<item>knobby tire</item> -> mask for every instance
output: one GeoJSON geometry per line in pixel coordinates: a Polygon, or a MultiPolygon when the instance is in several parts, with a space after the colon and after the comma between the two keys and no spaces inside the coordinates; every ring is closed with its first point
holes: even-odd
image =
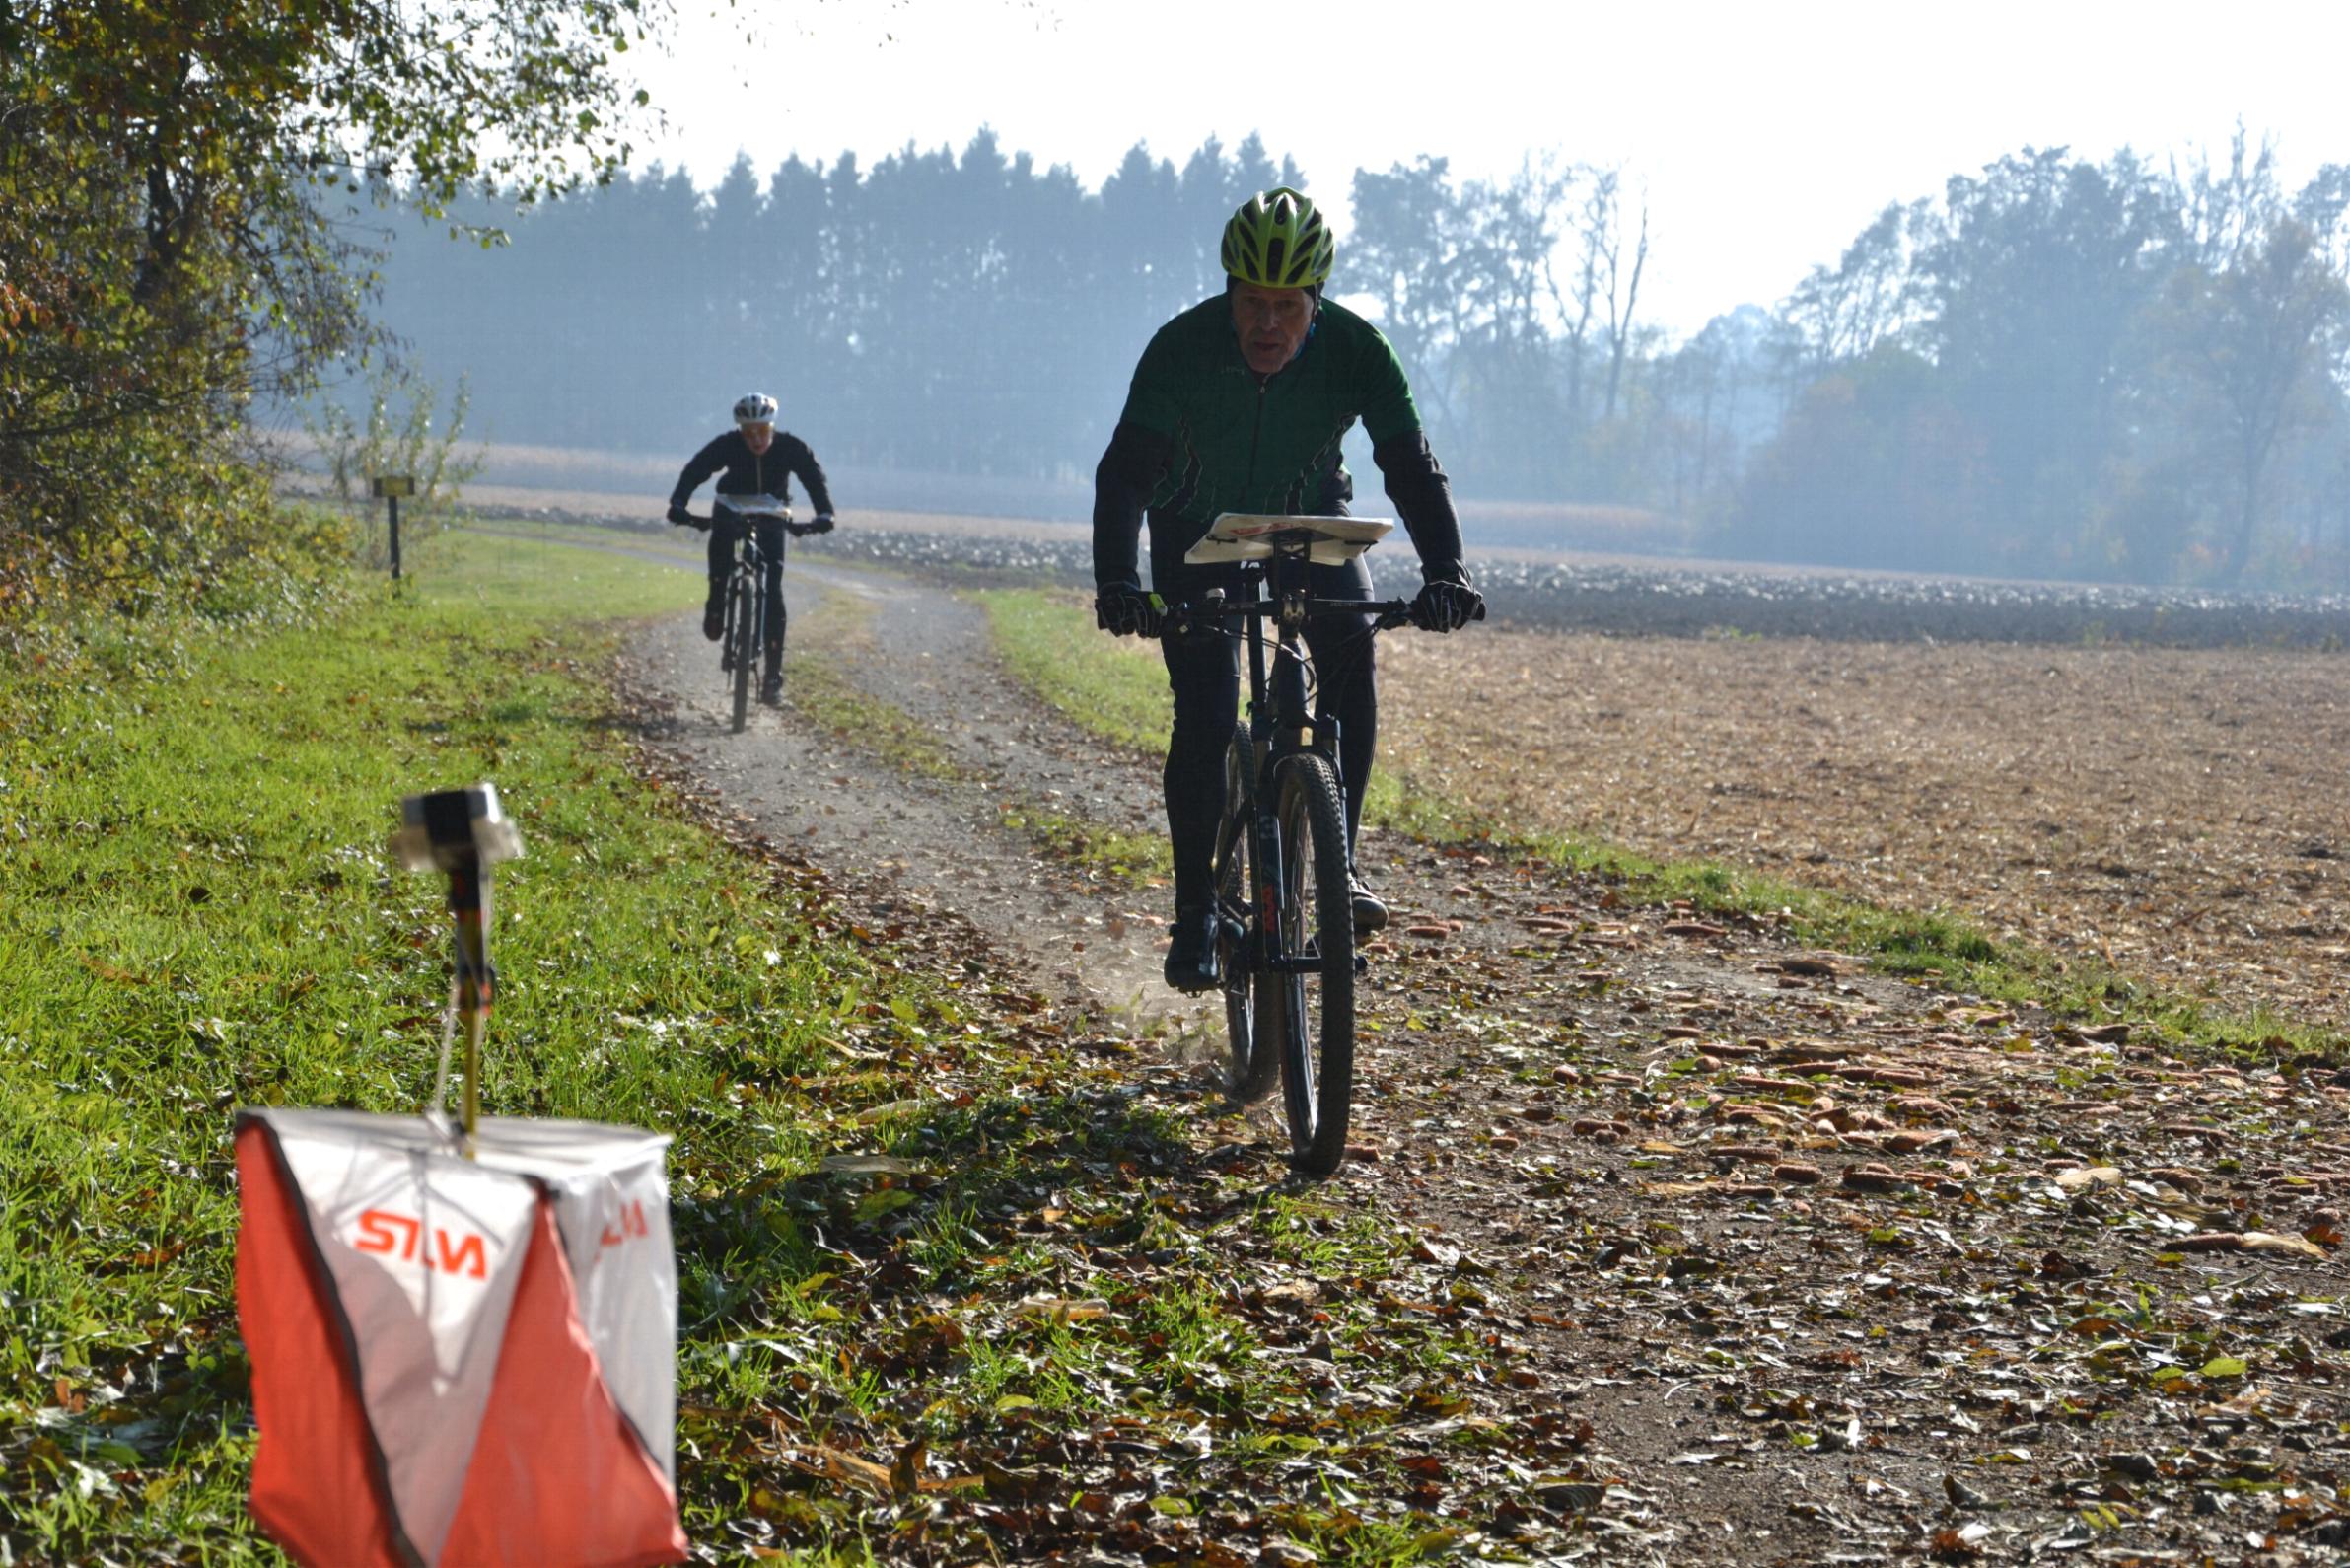
{"type": "Polygon", "coordinates": [[[1228,1089],[1234,1099],[1246,1103],[1260,1099],[1270,1090],[1279,1072],[1278,1008],[1256,1005],[1270,990],[1260,985],[1253,971],[1254,954],[1244,935],[1250,927],[1251,891],[1246,868],[1254,818],[1254,751],[1246,725],[1239,725],[1228,746],[1225,778],[1225,804],[1213,865],[1218,907],[1224,923],[1219,937],[1230,1050],[1228,1089]]]}
{"type": "MultiPolygon", "coordinates": [[[[779,621],[777,627],[773,629],[772,638],[775,651],[775,670],[777,674],[779,693],[786,653],[785,645],[788,628],[788,615],[784,614],[779,603],[779,621]]],[[[765,669],[762,664],[762,677],[765,669]]]]}
{"type": "Polygon", "coordinates": [[[1295,1168],[1317,1176],[1333,1171],[1344,1156],[1350,1111],[1355,1033],[1354,942],[1344,809],[1334,772],[1324,757],[1305,752],[1280,759],[1272,783],[1279,828],[1280,951],[1288,959],[1310,954],[1318,961],[1311,971],[1265,975],[1274,1006],[1261,997],[1258,1012],[1278,1011],[1281,1073],[1295,1168]]]}
{"type": "Polygon", "coordinates": [[[759,652],[756,639],[754,592],[744,575],[738,574],[731,588],[728,637],[733,666],[732,730],[741,734],[747,727],[753,666],[759,652]]]}

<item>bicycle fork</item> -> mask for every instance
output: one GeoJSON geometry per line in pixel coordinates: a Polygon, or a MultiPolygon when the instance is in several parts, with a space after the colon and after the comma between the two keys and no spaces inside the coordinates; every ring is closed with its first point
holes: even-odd
{"type": "Polygon", "coordinates": [[[763,613],[758,573],[739,565],[725,593],[725,618],[721,642],[723,671],[732,671],[735,666],[737,605],[747,602],[751,617],[751,635],[748,642],[753,660],[760,656],[763,640],[763,613]],[[747,576],[750,581],[750,592],[747,599],[740,593],[741,581],[747,576]]]}

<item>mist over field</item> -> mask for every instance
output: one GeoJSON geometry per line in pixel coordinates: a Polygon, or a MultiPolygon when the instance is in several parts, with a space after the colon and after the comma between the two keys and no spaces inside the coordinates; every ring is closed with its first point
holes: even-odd
{"type": "MultiPolygon", "coordinates": [[[[1899,200],[1777,300],[1735,304],[1685,337],[1647,321],[1640,286],[1652,257],[1647,212],[1629,171],[1551,160],[1503,182],[1457,178],[1438,155],[1382,171],[1304,171],[1253,139],[1163,160],[1137,144],[1097,190],[979,132],[965,147],[757,170],[743,158],[705,194],[688,171],[654,169],[527,212],[474,196],[454,217],[506,235],[494,245],[450,244],[441,225],[402,231],[389,248],[380,313],[418,385],[469,390],[468,435],[498,444],[486,477],[578,490],[599,467],[673,472],[744,389],[771,390],[857,505],[1078,520],[1088,514],[1091,478],[1141,346],[1167,317],[1222,288],[1214,245],[1231,208],[1267,184],[1346,178],[1352,199],[1332,295],[1380,323],[1401,355],[1437,452],[1454,477],[1473,544],[1617,549],[1828,565],[2220,587],[2340,588],[2350,576],[2350,169],[2328,164],[2299,189],[2284,188],[2266,146],[2163,164],[2124,151],[2100,164],[2030,147],[1951,178],[1940,196],[1899,200]]],[[[1385,503],[1358,433],[1348,448],[1364,509],[1385,503]]]]}

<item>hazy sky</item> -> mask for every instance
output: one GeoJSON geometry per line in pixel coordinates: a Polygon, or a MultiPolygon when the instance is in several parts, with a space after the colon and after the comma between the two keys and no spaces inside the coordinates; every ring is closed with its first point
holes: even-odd
{"type": "Polygon", "coordinates": [[[1595,8],[1535,0],[1368,0],[1306,7],[1222,0],[678,0],[680,34],[668,59],[637,58],[669,123],[638,158],[685,166],[706,186],[744,150],[763,176],[793,152],[827,161],[846,147],[868,162],[907,144],[961,149],[978,126],[1096,186],[1136,140],[1178,162],[1211,133],[1233,145],[1254,129],[1274,155],[1292,154],[1339,221],[1342,271],[1346,187],[1353,172],[1436,153],[1465,177],[1504,177],[1531,154],[1620,165],[1649,205],[1653,250],[1642,315],[1679,333],[1742,302],[1774,303],[1816,262],[1830,261],[1885,202],[1934,193],[1947,178],[2027,146],[2064,145],[2099,160],[2124,144],[2158,157],[2204,148],[2221,157],[2235,121],[2275,136],[2290,180],[2350,157],[2350,101],[2343,96],[2350,5],[2338,0],[2110,4],[2086,0],[1740,4],[1667,0],[1595,8]]]}

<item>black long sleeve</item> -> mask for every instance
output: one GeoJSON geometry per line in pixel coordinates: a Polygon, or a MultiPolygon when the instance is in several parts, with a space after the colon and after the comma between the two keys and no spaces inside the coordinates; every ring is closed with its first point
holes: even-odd
{"type": "Polygon", "coordinates": [[[733,454],[733,445],[741,443],[739,433],[723,433],[703,446],[685,464],[669,501],[674,508],[687,505],[694,491],[707,479],[727,466],[733,454]]]}
{"type": "Polygon", "coordinates": [[[720,434],[688,460],[671,496],[672,506],[685,506],[696,489],[714,475],[719,475],[718,491],[723,494],[788,494],[789,478],[798,477],[816,513],[828,515],[833,509],[826,478],[810,446],[789,432],[777,431],[765,453],[753,453],[739,430],[720,434]]]}
{"type": "Polygon", "coordinates": [[[1173,443],[1165,436],[1123,421],[1115,429],[1097,469],[1093,529],[1093,561],[1096,584],[1104,588],[1121,582],[1139,585],[1138,540],[1145,510],[1173,450],[1173,443]]]}
{"type": "Polygon", "coordinates": [[[1383,474],[1387,494],[1395,507],[1420,558],[1425,579],[1464,581],[1462,537],[1449,483],[1422,431],[1416,429],[1374,446],[1373,458],[1383,474]]]}
{"type": "Polygon", "coordinates": [[[833,507],[824,473],[812,449],[804,442],[787,434],[780,434],[777,440],[777,445],[790,471],[799,478],[807,492],[814,512],[819,515],[831,515],[833,507]]]}

